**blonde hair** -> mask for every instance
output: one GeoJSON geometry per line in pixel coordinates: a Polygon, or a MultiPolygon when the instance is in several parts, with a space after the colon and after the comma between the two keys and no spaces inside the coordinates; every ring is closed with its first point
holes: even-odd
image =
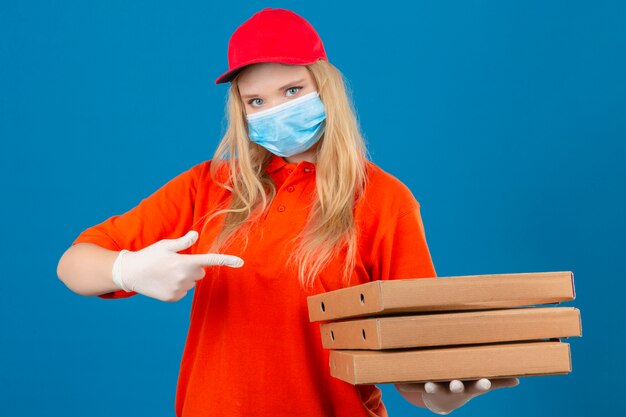
{"type": "MultiPolygon", "coordinates": [[[[316,194],[305,226],[292,242],[295,246],[289,257],[288,264],[297,267],[299,280],[303,288],[312,288],[315,278],[335,255],[344,254],[342,281],[345,286],[349,286],[357,252],[357,242],[354,217],[354,206],[363,193],[366,184],[367,152],[343,77],[339,70],[325,60],[320,60],[306,67],[316,81],[320,97],[326,108],[326,126],[317,151],[316,170],[316,194]]],[[[213,181],[233,193],[228,207],[219,207],[205,220],[205,225],[216,216],[225,214],[224,225],[208,251],[217,252],[235,237],[244,238],[247,246],[247,230],[265,213],[276,193],[275,183],[265,169],[272,157],[271,153],[261,146],[249,140],[243,105],[236,78],[231,81],[227,102],[228,127],[214,154],[210,173],[213,181]]]]}

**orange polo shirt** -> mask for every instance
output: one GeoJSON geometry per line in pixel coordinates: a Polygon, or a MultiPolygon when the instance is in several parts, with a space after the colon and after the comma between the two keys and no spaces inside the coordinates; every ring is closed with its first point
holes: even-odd
{"type": "MultiPolygon", "coordinates": [[[[235,242],[221,252],[242,257],[244,264],[242,268],[206,267],[206,276],[197,282],[193,295],[188,334],[181,362],[174,409],[178,417],[235,416],[249,417],[286,416],[310,417],[387,416],[380,390],[374,385],[353,386],[329,375],[329,351],[322,347],[319,324],[309,322],[306,300],[308,295],[341,288],[342,259],[335,259],[319,274],[313,293],[307,293],[300,288],[296,271],[284,267],[289,247],[285,244],[303,228],[315,190],[315,164],[307,162],[289,163],[275,155],[267,168],[278,189],[268,214],[248,235],[249,245],[244,251],[242,242],[235,242]]],[[[359,251],[352,281],[354,285],[374,280],[431,277],[436,275],[427,244],[417,201],[405,184],[368,161],[368,185],[364,196],[355,209],[359,251]]],[[[180,174],[126,213],[112,217],[80,234],[73,243],[89,242],[111,250],[139,250],[159,240],[182,237],[190,230],[201,230],[200,218],[217,204],[228,199],[229,193],[212,182],[209,172],[211,161],[205,161],[180,174]]],[[[205,253],[223,222],[216,220],[201,233],[196,244],[180,253],[205,253]]],[[[99,296],[105,298],[122,298],[137,294],[121,290],[99,296]]]]}

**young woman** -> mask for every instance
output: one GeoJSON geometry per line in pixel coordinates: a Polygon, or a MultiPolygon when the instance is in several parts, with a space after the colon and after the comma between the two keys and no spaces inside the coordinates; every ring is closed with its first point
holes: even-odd
{"type": "MultiPolygon", "coordinates": [[[[181,363],[175,407],[177,417],[216,416],[386,416],[380,390],[373,385],[354,386],[329,376],[328,351],[322,348],[318,324],[308,321],[306,296],[375,280],[436,277],[416,199],[404,184],[369,161],[340,72],[329,63],[321,40],[307,20],[285,9],[263,9],[239,27],[232,36],[229,45],[229,69],[215,83],[230,82],[227,110],[229,126],[212,159],[191,167],[124,214],[113,217],[82,232],[59,261],[58,276],[73,292],[104,298],[121,298],[140,294],[164,301],[178,301],[195,287],[188,335],[181,363]]],[[[411,403],[445,414],[492,388],[517,385],[517,379],[481,380],[466,385],[460,382],[397,385],[400,392],[411,403]]]]}

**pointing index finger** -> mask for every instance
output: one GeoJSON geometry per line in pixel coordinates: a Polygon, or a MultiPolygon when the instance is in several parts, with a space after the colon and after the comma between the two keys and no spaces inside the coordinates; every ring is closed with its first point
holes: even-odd
{"type": "Polygon", "coordinates": [[[187,259],[196,264],[202,266],[227,266],[237,268],[243,266],[244,262],[241,258],[232,255],[216,254],[209,253],[207,254],[197,254],[183,255],[187,259]]]}

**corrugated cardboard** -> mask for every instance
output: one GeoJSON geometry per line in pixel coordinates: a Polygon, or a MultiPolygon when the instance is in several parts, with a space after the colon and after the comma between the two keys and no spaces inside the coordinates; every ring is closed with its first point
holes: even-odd
{"type": "Polygon", "coordinates": [[[573,276],[572,271],[510,274],[500,274],[377,281],[312,296],[307,298],[310,321],[327,321],[353,317],[376,316],[414,312],[497,309],[563,302],[574,299],[573,276]]]}
{"type": "Polygon", "coordinates": [[[362,319],[321,324],[321,331],[323,347],[329,349],[387,349],[440,346],[520,341],[581,336],[582,332],[579,309],[569,307],[551,307],[535,308],[531,307],[500,310],[491,310],[468,312],[421,314],[406,316],[362,319]]]}
{"type": "Polygon", "coordinates": [[[448,348],[435,348],[383,351],[355,350],[331,350],[330,355],[330,374],[335,377],[354,385],[361,384],[375,384],[409,382],[448,381],[455,379],[466,380],[485,378],[517,377],[564,374],[571,372],[571,361],[569,344],[561,342],[542,342],[536,342],[467,346],[448,348]]]}

